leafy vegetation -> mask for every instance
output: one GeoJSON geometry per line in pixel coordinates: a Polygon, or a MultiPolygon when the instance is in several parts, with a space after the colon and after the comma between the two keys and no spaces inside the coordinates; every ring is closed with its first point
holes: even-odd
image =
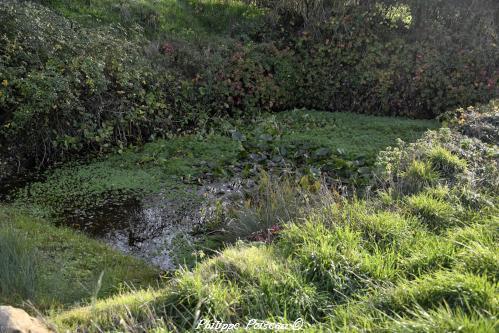
{"type": "Polygon", "coordinates": [[[60,331],[93,332],[184,332],[215,322],[246,324],[254,321],[294,325],[307,331],[370,332],[495,332],[497,328],[498,289],[498,200],[499,196],[498,139],[498,2],[457,0],[186,0],[40,0],[32,1],[6,0],[0,3],[0,192],[9,202],[0,205],[0,301],[40,312],[60,331]],[[163,274],[143,261],[124,255],[149,246],[150,258],[165,257],[181,267],[163,274]],[[120,239],[112,248],[90,237],[93,229],[108,228],[120,239]],[[188,227],[175,234],[170,226],[188,227]]]}
{"type": "Polygon", "coordinates": [[[434,13],[415,3],[400,7],[389,1],[368,1],[362,5],[350,5],[320,0],[308,2],[312,7],[306,9],[293,2],[271,1],[121,1],[37,1],[42,4],[9,0],[0,7],[2,23],[0,50],[0,106],[2,110],[0,140],[2,154],[9,163],[2,166],[4,177],[24,168],[44,167],[79,154],[97,153],[169,136],[180,131],[202,130],[210,127],[209,118],[231,116],[251,118],[263,111],[279,111],[303,107],[321,110],[431,118],[457,106],[487,101],[497,94],[497,34],[490,28],[495,1],[489,1],[479,9],[462,5],[450,6],[448,1],[440,1],[434,13]],[[454,20],[460,18],[461,26],[454,20]]]}
{"type": "Polygon", "coordinates": [[[201,322],[214,321],[245,323],[251,319],[292,324],[301,317],[307,330],[316,331],[437,331],[460,328],[465,331],[494,332],[496,323],[495,316],[497,308],[497,187],[493,187],[499,177],[496,155],[490,152],[498,147],[463,135],[455,129],[442,128],[436,131],[429,131],[414,143],[400,142],[398,147],[390,148],[378,154],[376,177],[378,191],[365,198],[346,198],[328,191],[314,192],[307,188],[293,192],[293,183],[282,183],[276,187],[269,181],[262,188],[265,193],[228,227],[232,235],[238,234],[242,240],[214,255],[200,260],[192,270],[178,270],[158,288],[125,291],[87,306],[83,306],[54,314],[50,319],[62,330],[114,331],[161,330],[190,331],[201,322]],[[427,163],[437,176],[423,186],[412,186],[405,175],[417,162],[426,161],[437,152],[462,166],[450,172],[438,164],[427,163]],[[251,229],[251,218],[270,222],[258,225],[269,230],[268,234],[255,233],[251,229]],[[481,182],[486,165],[487,179],[481,182]]]}
{"type": "Polygon", "coordinates": [[[34,205],[43,216],[65,216],[109,204],[113,201],[118,204],[129,198],[140,198],[150,194],[157,194],[167,187],[169,198],[182,197],[187,201],[199,201],[190,189],[214,180],[235,177],[258,177],[261,171],[275,169],[275,173],[291,173],[301,169],[300,175],[310,175],[310,180],[318,180],[322,173],[328,173],[332,177],[363,184],[369,181],[377,152],[393,143],[399,138],[410,141],[416,139],[426,128],[434,128],[437,124],[431,121],[413,120],[300,110],[296,110],[276,115],[262,116],[249,125],[226,122],[221,122],[218,126],[225,135],[209,134],[202,136],[185,136],[152,142],[140,147],[124,149],[103,159],[63,167],[48,171],[45,179],[31,184],[14,195],[20,206],[34,205]]]}

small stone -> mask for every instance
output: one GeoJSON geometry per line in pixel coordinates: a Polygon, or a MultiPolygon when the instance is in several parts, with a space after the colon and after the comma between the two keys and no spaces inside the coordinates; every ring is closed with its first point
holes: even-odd
{"type": "Polygon", "coordinates": [[[24,310],[16,308],[9,306],[0,306],[0,333],[51,333],[52,331],[46,328],[39,319],[34,318],[28,315],[24,310]]]}

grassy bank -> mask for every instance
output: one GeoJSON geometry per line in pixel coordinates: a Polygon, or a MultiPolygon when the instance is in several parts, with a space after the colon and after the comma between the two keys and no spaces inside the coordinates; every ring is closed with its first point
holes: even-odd
{"type": "MultiPolygon", "coordinates": [[[[29,184],[14,194],[14,205],[2,207],[2,223],[6,226],[3,237],[13,239],[14,247],[20,246],[30,261],[24,264],[30,271],[26,284],[33,284],[28,289],[18,286],[3,293],[6,302],[12,303],[29,298],[42,308],[86,300],[95,292],[101,271],[105,271],[99,296],[111,295],[125,282],[141,285],[150,283],[156,275],[155,271],[134,260],[117,254],[96,241],[90,241],[83,235],[64,228],[58,229],[51,225],[54,218],[62,223],[79,211],[85,219],[91,219],[96,210],[113,202],[123,202],[130,198],[139,198],[162,191],[168,197],[195,202],[200,200],[193,190],[203,183],[235,177],[258,177],[259,169],[268,169],[274,163],[277,175],[282,170],[307,174],[310,168],[331,172],[331,176],[342,178],[339,172],[343,170],[345,179],[359,178],[359,168],[365,167],[372,171],[377,151],[394,144],[398,138],[412,141],[427,129],[437,127],[437,122],[349,114],[296,110],[276,115],[263,116],[250,123],[221,121],[216,127],[221,135],[211,134],[185,136],[152,142],[140,147],[124,149],[111,155],[84,163],[70,164],[48,171],[42,180],[29,184]],[[328,164],[337,166],[327,170],[328,164]]],[[[229,239],[237,239],[237,233],[229,239]]]]}
{"type": "Polygon", "coordinates": [[[114,1],[95,1],[79,0],[70,2],[57,0],[49,0],[41,2],[67,18],[74,20],[84,25],[93,26],[97,25],[120,24],[129,28],[139,24],[144,30],[150,39],[169,37],[173,36],[187,40],[201,40],[205,38],[217,38],[228,37],[234,28],[250,23],[264,12],[260,8],[235,0],[228,1],[208,0],[197,1],[187,0],[140,1],[140,2],[126,0],[118,3],[114,1]]]}
{"type": "Polygon", "coordinates": [[[242,242],[199,264],[191,271],[180,270],[164,289],[125,293],[98,302],[95,306],[75,308],[51,318],[62,328],[74,330],[78,328],[97,331],[129,330],[189,331],[201,323],[217,321],[246,324],[250,319],[291,324],[301,318],[308,331],[354,332],[359,331],[426,332],[458,331],[467,332],[496,332],[497,326],[499,253],[497,249],[498,235],[497,183],[499,178],[497,163],[497,147],[447,129],[428,132],[414,144],[400,144],[379,154],[377,161],[377,191],[367,199],[345,199],[333,195],[299,219],[288,221],[270,242],[242,242]],[[122,318],[118,327],[115,318],[122,318]]]}
{"type": "Polygon", "coordinates": [[[101,242],[90,239],[82,234],[66,228],[59,228],[46,221],[38,219],[10,206],[2,205],[0,209],[0,302],[4,304],[20,305],[24,302],[32,302],[34,306],[41,310],[82,302],[86,303],[93,297],[103,297],[118,293],[125,286],[140,286],[157,285],[159,272],[140,261],[114,251],[101,242]]]}

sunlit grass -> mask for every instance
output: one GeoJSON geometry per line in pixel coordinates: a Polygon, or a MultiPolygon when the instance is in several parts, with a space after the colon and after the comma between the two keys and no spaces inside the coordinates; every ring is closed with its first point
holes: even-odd
{"type": "MultiPolygon", "coordinates": [[[[319,193],[330,197],[317,205],[288,201],[289,205],[308,207],[301,217],[280,222],[281,213],[275,210],[270,213],[283,228],[271,241],[253,242],[241,241],[199,262],[193,270],[178,270],[166,286],[143,307],[137,308],[133,292],[123,294],[114,299],[99,301],[95,307],[79,308],[53,317],[60,327],[72,329],[77,326],[90,327],[96,331],[116,329],[112,316],[131,323],[127,329],[154,329],[191,330],[195,324],[204,319],[243,323],[253,318],[267,321],[290,322],[302,317],[310,331],[383,331],[406,332],[461,330],[467,332],[494,332],[497,321],[495,315],[499,303],[497,285],[497,243],[499,236],[497,225],[497,208],[485,205],[469,208],[459,194],[464,183],[448,182],[448,177],[462,176],[470,170],[457,167],[451,174],[443,172],[434,184],[427,184],[414,193],[402,193],[392,198],[388,189],[365,199],[347,199],[331,194],[319,193]],[[127,305],[137,310],[127,311],[127,305]]],[[[413,146],[419,149],[417,155],[409,151],[404,157],[402,175],[421,156],[438,156],[438,166],[451,161],[464,165],[446,152],[435,151],[435,145],[427,143],[438,137],[438,132],[429,132],[413,146]]],[[[486,188],[476,187],[472,190],[488,192],[486,188]]],[[[137,294],[139,299],[144,295],[144,291],[137,294]]],[[[309,197],[319,194],[310,191],[309,197]]],[[[440,133],[445,137],[446,129],[440,133]]]]}

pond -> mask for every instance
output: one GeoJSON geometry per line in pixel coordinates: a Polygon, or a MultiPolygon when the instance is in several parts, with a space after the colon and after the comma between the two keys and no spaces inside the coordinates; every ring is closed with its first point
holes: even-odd
{"type": "Polygon", "coordinates": [[[122,252],[142,259],[164,270],[170,270],[182,263],[178,252],[194,251],[194,242],[201,236],[195,231],[212,218],[217,206],[227,207],[240,204],[244,195],[255,184],[249,181],[233,180],[224,182],[215,182],[208,185],[190,187],[190,196],[183,195],[176,198],[166,194],[169,189],[165,189],[161,193],[149,195],[142,198],[130,197],[118,202],[114,200],[108,200],[107,204],[85,210],[75,210],[60,219],[60,224],[67,225],[81,230],[95,238],[100,239],[114,248],[122,252]]]}

